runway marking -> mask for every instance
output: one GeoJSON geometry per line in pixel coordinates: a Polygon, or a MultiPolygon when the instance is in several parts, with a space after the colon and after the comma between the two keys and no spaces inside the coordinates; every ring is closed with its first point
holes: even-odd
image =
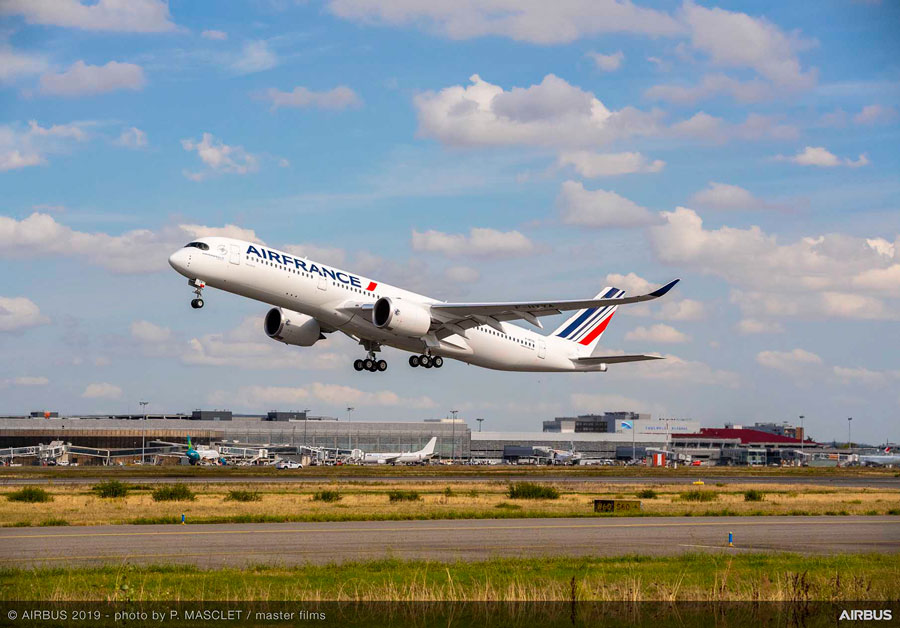
{"type": "MultiPolygon", "coordinates": [[[[303,533],[307,534],[320,533],[324,534],[370,532],[441,532],[456,531],[531,530],[592,529],[670,527],[725,527],[770,525],[774,526],[807,524],[818,525],[842,525],[848,523],[838,518],[830,518],[814,521],[799,519],[780,521],[765,521],[765,517],[758,520],[739,521],[691,522],[663,522],[616,524],[513,525],[496,525],[446,526],[413,528],[408,526],[388,528],[372,527],[337,528],[275,528],[228,530],[197,530],[118,532],[91,532],[48,534],[0,534],[0,539],[82,538],[91,537],[185,536],[204,535],[238,535],[263,533],[276,534],[303,533]]],[[[868,524],[879,525],[900,523],[900,521],[884,520],[860,520],[852,518],[853,524],[868,524]]],[[[196,524],[201,526],[218,524],[196,524]]]]}

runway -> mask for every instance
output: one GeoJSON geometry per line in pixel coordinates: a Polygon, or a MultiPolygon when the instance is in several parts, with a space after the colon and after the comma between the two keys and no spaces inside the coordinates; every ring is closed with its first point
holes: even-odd
{"type": "Polygon", "coordinates": [[[112,563],[191,564],[203,567],[339,562],[383,558],[447,560],[483,560],[493,557],[615,555],[641,554],[662,555],[690,552],[757,552],[784,551],[812,554],[900,552],[900,517],[883,516],[821,517],[772,517],[728,517],[610,518],[331,522],[327,523],[61,527],[57,528],[9,528],[0,530],[0,566],[56,566],[112,563]],[[734,533],[735,548],[726,547],[728,532],[734,533]]]}
{"type": "Polygon", "coordinates": [[[409,474],[381,475],[318,475],[297,474],[287,471],[282,475],[203,475],[176,477],[160,477],[132,475],[94,477],[77,475],[47,478],[0,477],[0,486],[47,485],[92,485],[102,481],[114,479],[124,482],[138,484],[163,484],[178,483],[201,484],[295,484],[332,482],[409,483],[490,482],[504,483],[520,481],[563,483],[628,484],[680,484],[689,485],[700,478],[707,484],[761,484],[806,485],[829,487],[900,489],[900,475],[823,476],[755,475],[711,475],[670,476],[663,475],[634,477],[579,474],[561,474],[550,471],[546,473],[513,475],[487,473],[468,475],[450,475],[424,476],[409,474]]]}

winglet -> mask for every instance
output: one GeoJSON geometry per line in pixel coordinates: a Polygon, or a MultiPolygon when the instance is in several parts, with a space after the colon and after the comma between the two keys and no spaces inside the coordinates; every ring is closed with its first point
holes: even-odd
{"type": "Polygon", "coordinates": [[[663,286],[655,291],[651,292],[650,295],[656,298],[664,296],[667,293],[680,281],[680,279],[676,279],[663,286]]]}

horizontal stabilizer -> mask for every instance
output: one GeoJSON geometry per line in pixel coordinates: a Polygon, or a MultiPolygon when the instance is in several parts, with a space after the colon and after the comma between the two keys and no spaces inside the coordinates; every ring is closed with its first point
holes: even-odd
{"type": "Polygon", "coordinates": [[[579,364],[593,365],[598,364],[608,364],[643,361],[650,360],[665,359],[661,356],[638,354],[636,355],[593,356],[587,357],[574,358],[574,361],[579,364]]]}

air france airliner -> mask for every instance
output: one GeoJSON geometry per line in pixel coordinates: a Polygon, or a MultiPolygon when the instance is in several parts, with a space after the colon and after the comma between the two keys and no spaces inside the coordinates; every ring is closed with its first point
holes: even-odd
{"type": "Polygon", "coordinates": [[[652,300],[664,296],[680,280],[676,279],[649,294],[625,297],[623,290],[608,286],[592,299],[502,302],[453,303],[430,298],[369,278],[252,242],[222,237],[201,237],[171,254],[169,264],[187,279],[196,296],[190,303],[195,310],[204,307],[203,288],[216,288],[272,305],[264,320],[264,332],[275,341],[307,348],[339,331],[363,346],[367,356],[353,362],[356,371],[385,372],[388,363],[376,355],[385,345],[414,354],[408,358],[410,367],[441,368],[446,357],[494,370],[544,372],[606,372],[609,364],[661,359],[653,355],[593,355],[596,347],[618,306],[652,300]],[[543,330],[540,318],[569,311],[577,312],[551,334],[544,335],[509,322],[519,319],[543,330]]]}

